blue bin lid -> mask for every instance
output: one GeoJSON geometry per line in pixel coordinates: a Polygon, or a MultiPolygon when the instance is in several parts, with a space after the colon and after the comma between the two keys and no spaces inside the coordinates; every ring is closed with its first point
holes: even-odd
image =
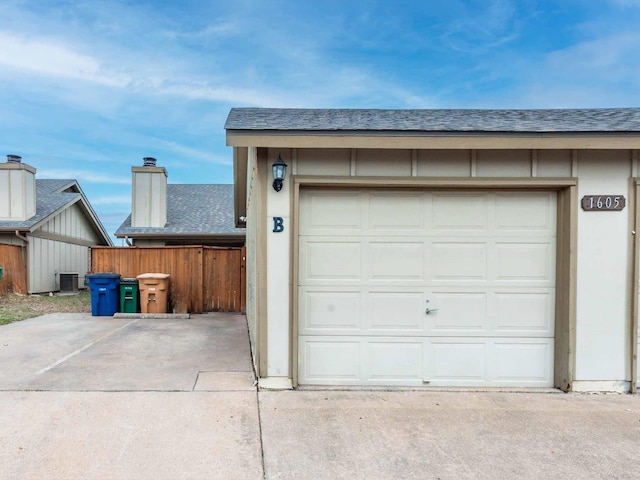
{"type": "Polygon", "coordinates": [[[91,279],[93,278],[112,279],[116,278],[120,278],[120,274],[118,274],[110,272],[99,272],[101,273],[96,273],[87,275],[87,278],[91,279]]]}

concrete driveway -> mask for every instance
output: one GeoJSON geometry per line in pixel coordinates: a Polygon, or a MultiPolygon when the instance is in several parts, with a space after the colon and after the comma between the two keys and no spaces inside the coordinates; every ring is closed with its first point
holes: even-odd
{"type": "Polygon", "coordinates": [[[70,314],[46,316],[0,327],[0,479],[190,479],[411,478],[448,479],[471,478],[640,478],[640,397],[625,395],[588,395],[530,392],[521,393],[409,391],[315,391],[255,392],[245,317],[231,314],[195,315],[189,320],[109,318],[70,314]]]}

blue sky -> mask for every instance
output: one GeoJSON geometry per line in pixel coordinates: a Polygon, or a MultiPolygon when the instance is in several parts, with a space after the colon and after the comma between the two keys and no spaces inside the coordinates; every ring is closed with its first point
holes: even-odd
{"type": "Polygon", "coordinates": [[[55,1],[3,0],[0,4],[0,155],[17,154],[38,170],[38,178],[77,178],[110,234],[114,232],[130,212],[131,166],[141,165],[143,156],[152,156],[168,169],[170,183],[232,183],[232,150],[226,146],[223,125],[230,108],[239,106],[345,108],[527,108],[640,107],[640,0],[520,0],[374,1],[197,0],[128,2],[81,0],[55,1]]]}

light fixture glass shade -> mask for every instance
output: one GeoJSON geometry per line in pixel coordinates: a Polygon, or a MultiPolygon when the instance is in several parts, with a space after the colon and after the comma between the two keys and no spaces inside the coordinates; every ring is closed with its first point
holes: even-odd
{"type": "Polygon", "coordinates": [[[280,154],[277,159],[272,166],[274,180],[273,185],[274,190],[279,192],[282,188],[283,181],[285,177],[287,164],[283,161],[280,154]]]}

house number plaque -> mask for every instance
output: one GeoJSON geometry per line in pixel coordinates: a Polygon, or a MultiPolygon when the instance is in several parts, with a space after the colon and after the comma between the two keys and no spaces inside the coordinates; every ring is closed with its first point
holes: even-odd
{"type": "Polygon", "coordinates": [[[623,210],[626,204],[625,197],[622,195],[587,195],[583,197],[581,202],[583,210],[588,211],[618,211],[623,210]]]}

